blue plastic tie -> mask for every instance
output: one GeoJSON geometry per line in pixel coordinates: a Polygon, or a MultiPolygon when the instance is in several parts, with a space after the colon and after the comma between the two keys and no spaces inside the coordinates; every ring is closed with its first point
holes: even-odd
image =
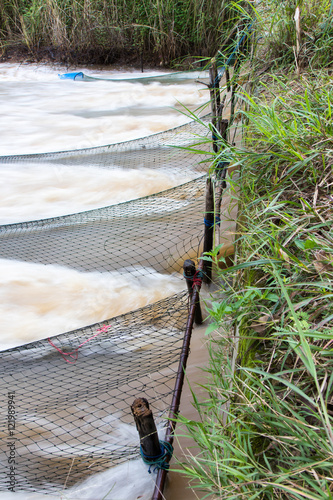
{"type": "Polygon", "coordinates": [[[187,280],[191,280],[189,281],[193,280],[193,279],[195,275],[195,272],[192,276],[191,274],[190,276],[185,274],[185,271],[183,271],[183,277],[187,280]]]}
{"type": "Polygon", "coordinates": [[[204,223],[206,227],[211,228],[215,226],[215,224],[218,225],[220,225],[221,220],[219,216],[215,216],[215,220],[213,221],[207,220],[209,219],[204,218],[204,223]]]}
{"type": "Polygon", "coordinates": [[[171,458],[173,454],[173,446],[169,443],[160,439],[159,443],[161,448],[161,454],[158,456],[146,456],[143,451],[140,445],[140,453],[143,460],[149,466],[148,473],[151,474],[151,469],[154,465],[153,472],[156,472],[158,469],[169,470],[169,464],[168,462],[171,458]]]}

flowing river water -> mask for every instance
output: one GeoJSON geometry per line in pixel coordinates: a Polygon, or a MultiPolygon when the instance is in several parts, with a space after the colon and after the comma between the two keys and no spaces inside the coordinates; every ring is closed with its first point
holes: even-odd
{"type": "MultiPolygon", "coordinates": [[[[67,70],[46,65],[21,65],[2,63],[0,67],[0,155],[26,154],[84,148],[120,142],[141,137],[172,128],[189,121],[184,108],[195,110],[209,101],[209,94],[204,86],[191,80],[166,84],[159,82],[146,84],[127,81],[114,82],[98,80],[92,82],[60,80],[57,75],[67,70]]],[[[2,260],[0,262],[0,348],[4,349],[97,322],[142,306],[177,292],[184,287],[174,277],[156,273],[140,278],[130,275],[119,284],[116,276],[82,273],[65,268],[2,260]]],[[[46,169],[44,165],[25,166],[19,164],[0,164],[2,180],[0,187],[0,225],[73,213],[113,204],[152,194],[188,181],[194,176],[194,172],[162,173],[145,167],[109,170],[90,167],[54,167],[46,169]]],[[[140,461],[133,461],[111,469],[100,475],[89,479],[83,488],[58,496],[45,495],[45,498],[65,498],[129,500],[150,497],[154,482],[140,461]],[[112,495],[106,496],[111,488],[112,495]]],[[[207,358],[202,327],[195,329],[188,375],[191,385],[202,380],[202,374],[198,367],[205,364],[207,358]]],[[[186,489],[186,481],[171,471],[165,494],[167,500],[189,500],[201,497],[186,489]]],[[[128,70],[79,69],[85,73],[104,78],[116,78],[148,76],[157,72],[136,73],[128,70]]],[[[190,418],[194,415],[188,390],[183,394],[181,411],[190,418]]],[[[40,498],[37,494],[8,493],[8,498],[21,499],[40,498]]],[[[184,442],[176,443],[176,455],[185,446],[184,442]]],[[[6,499],[6,494],[1,491],[1,498],[6,499]]]]}

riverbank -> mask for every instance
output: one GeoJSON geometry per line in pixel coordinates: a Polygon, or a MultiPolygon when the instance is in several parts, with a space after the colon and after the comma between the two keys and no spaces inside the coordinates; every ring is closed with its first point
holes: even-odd
{"type": "MultiPolygon", "coordinates": [[[[17,47],[10,47],[5,49],[0,56],[0,63],[29,64],[60,65],[67,67],[77,67],[82,65],[100,69],[107,68],[111,66],[115,69],[121,69],[125,68],[143,72],[149,70],[171,69],[174,67],[172,63],[164,64],[157,58],[151,58],[151,60],[143,60],[140,54],[133,52],[123,53],[119,54],[115,57],[110,57],[106,54],[96,54],[93,50],[88,54],[86,50],[83,54],[72,53],[57,47],[46,47],[38,48],[32,52],[28,47],[23,44],[17,47]]],[[[186,70],[195,68],[199,68],[203,65],[193,57],[187,57],[182,62],[177,65],[177,70],[186,70]]]]}
{"type": "Polygon", "coordinates": [[[230,161],[239,168],[240,180],[234,183],[234,192],[240,192],[235,265],[220,273],[233,283],[232,288],[224,290],[225,299],[214,303],[208,311],[220,336],[212,342],[208,372],[211,378],[204,386],[207,396],[204,402],[194,401],[199,416],[198,420],[179,418],[202,452],[194,458],[188,456],[184,466],[187,476],[195,481],[199,489],[220,499],[242,498],[283,499],[297,498],[326,499],[331,495],[331,465],[333,458],[333,407],[332,376],[333,308],[332,304],[333,252],[332,194],[333,140],[332,116],[333,90],[330,66],[316,71],[288,72],[278,71],[260,75],[255,84],[255,94],[251,95],[243,88],[237,93],[244,106],[242,111],[244,139],[241,146],[224,144],[218,154],[221,161],[230,161]]]}
{"type": "Polygon", "coordinates": [[[333,141],[332,114],[333,97],[332,70],[332,2],[317,3],[310,1],[296,7],[291,3],[261,2],[255,13],[261,36],[253,48],[249,74],[251,91],[241,83],[235,92],[240,104],[239,113],[243,126],[243,143],[239,145],[221,140],[217,156],[219,161],[230,162],[239,172],[239,181],[234,181],[234,193],[238,193],[239,209],[236,236],[236,255],[234,266],[220,272],[232,285],[227,289],[223,300],[216,299],[208,310],[213,327],[220,334],[211,342],[209,363],[205,370],[211,378],[200,387],[206,391],[204,402],[193,399],[198,415],[196,419],[178,418],[201,451],[196,457],[187,456],[183,463],[183,471],[199,491],[205,491],[207,498],[279,500],[301,499],[322,500],[332,497],[331,466],[333,458],[333,411],[332,370],[333,316],[332,297],[333,259],[332,195],[333,141]]]}

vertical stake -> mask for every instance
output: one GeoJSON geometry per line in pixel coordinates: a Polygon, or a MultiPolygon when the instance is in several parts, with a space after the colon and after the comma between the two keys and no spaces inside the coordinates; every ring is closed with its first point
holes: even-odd
{"type": "MultiPolygon", "coordinates": [[[[196,274],[196,268],[195,264],[192,260],[188,259],[184,261],[183,268],[183,273],[186,280],[189,296],[192,300],[193,290],[193,280],[196,274]]],[[[202,315],[200,303],[200,298],[198,293],[198,298],[196,304],[194,316],[194,320],[197,325],[202,324],[202,315]]]]}
{"type": "Polygon", "coordinates": [[[162,452],[158,436],[157,431],[152,412],[149,408],[149,404],[146,398],[137,398],[130,407],[134,418],[139,435],[141,448],[143,455],[148,458],[160,456],[162,452]]]}
{"type": "Polygon", "coordinates": [[[235,112],[236,96],[237,87],[238,87],[236,82],[234,82],[232,86],[231,95],[231,102],[230,121],[230,125],[232,125],[233,124],[235,112]]]}
{"type": "MultiPolygon", "coordinates": [[[[203,253],[211,252],[213,248],[214,226],[214,195],[213,184],[211,178],[208,178],[206,182],[206,197],[205,216],[204,220],[205,224],[204,238],[203,253]]],[[[212,262],[210,261],[204,260],[203,273],[204,273],[203,280],[206,283],[210,283],[212,279],[212,262]]]]}
{"type": "Polygon", "coordinates": [[[145,72],[144,71],[143,66],[143,51],[142,49],[140,55],[140,59],[141,73],[145,72]]]}
{"type": "Polygon", "coordinates": [[[218,114],[221,104],[219,83],[217,69],[217,65],[216,60],[214,57],[211,62],[211,65],[209,69],[210,79],[209,90],[210,88],[210,95],[212,114],[212,120],[213,130],[212,134],[213,144],[213,148],[214,152],[218,152],[218,147],[216,139],[217,139],[216,134],[216,130],[218,130],[218,114]]]}
{"type": "Polygon", "coordinates": [[[225,70],[226,77],[227,91],[228,92],[230,92],[231,87],[230,86],[230,76],[229,67],[227,66],[225,70]]]}

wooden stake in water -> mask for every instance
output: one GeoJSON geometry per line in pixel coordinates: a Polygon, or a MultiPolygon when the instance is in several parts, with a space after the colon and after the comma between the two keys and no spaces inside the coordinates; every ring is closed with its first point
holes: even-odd
{"type": "MultiPolygon", "coordinates": [[[[211,178],[208,178],[206,184],[206,202],[204,223],[205,223],[204,239],[203,252],[211,252],[213,248],[214,228],[214,195],[213,184],[211,178]]],[[[210,283],[212,279],[212,261],[205,260],[203,270],[203,281],[206,283],[210,283]]]]}
{"type": "MultiPolygon", "coordinates": [[[[186,280],[188,290],[189,294],[190,300],[192,299],[193,291],[194,278],[196,275],[196,268],[195,264],[192,260],[188,259],[184,261],[183,268],[183,273],[186,280]]],[[[196,302],[196,306],[194,316],[194,320],[197,325],[202,324],[202,315],[200,303],[200,298],[198,293],[198,298],[196,302]]]]}
{"type": "Polygon", "coordinates": [[[212,115],[212,120],[213,130],[212,134],[213,144],[213,149],[215,153],[218,151],[218,147],[216,139],[217,139],[215,129],[219,131],[218,118],[219,110],[221,105],[220,96],[220,91],[216,60],[214,57],[211,62],[211,65],[209,69],[210,79],[210,86],[209,84],[212,115]]]}
{"type": "Polygon", "coordinates": [[[226,77],[227,92],[230,92],[231,87],[230,84],[230,76],[229,67],[227,66],[225,71],[226,77]]]}
{"type": "Polygon", "coordinates": [[[134,418],[139,435],[141,448],[144,457],[151,458],[160,456],[162,452],[152,411],[150,410],[148,401],[144,398],[137,398],[130,407],[134,418]]]}

